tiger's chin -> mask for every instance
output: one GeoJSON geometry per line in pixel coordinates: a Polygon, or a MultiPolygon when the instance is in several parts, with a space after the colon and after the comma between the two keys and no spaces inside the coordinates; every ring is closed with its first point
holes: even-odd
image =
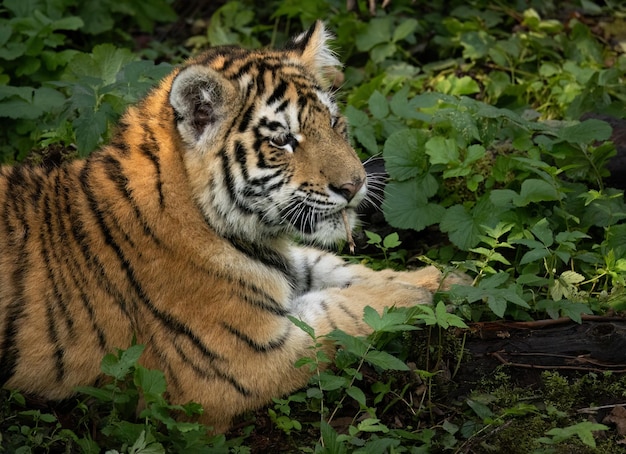
{"type": "Polygon", "coordinates": [[[312,227],[311,231],[304,232],[300,230],[297,235],[303,242],[326,248],[333,247],[348,241],[348,229],[352,230],[358,223],[357,214],[354,208],[347,208],[346,211],[347,226],[341,211],[336,213],[331,216],[321,219],[312,227]]]}

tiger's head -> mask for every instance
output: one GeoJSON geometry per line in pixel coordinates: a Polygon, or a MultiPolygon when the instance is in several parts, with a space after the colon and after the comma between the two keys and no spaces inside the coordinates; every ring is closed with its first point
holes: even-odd
{"type": "Polygon", "coordinates": [[[284,50],[268,50],[250,51],[233,47],[214,48],[188,62],[174,77],[169,95],[193,193],[208,223],[221,235],[256,242],[288,235],[297,235],[308,241],[330,244],[347,237],[341,214],[345,210],[352,226],[356,216],[355,210],[366,195],[366,173],[347,136],[347,125],[329,89],[328,77],[340,63],[326,43],[330,36],[320,21],[307,31],[293,38],[284,50]]]}

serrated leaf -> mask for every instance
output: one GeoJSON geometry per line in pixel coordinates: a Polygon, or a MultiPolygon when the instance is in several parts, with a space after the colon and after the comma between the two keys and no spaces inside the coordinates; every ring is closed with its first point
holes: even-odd
{"type": "Polygon", "coordinates": [[[576,272],[568,270],[569,271],[564,271],[559,278],[561,280],[568,284],[574,284],[582,282],[586,279],[585,278],[584,276],[576,272]]]}
{"type": "Polygon", "coordinates": [[[319,381],[319,386],[322,390],[327,391],[331,391],[339,389],[344,388],[349,384],[348,378],[342,376],[338,376],[326,371],[318,375],[319,381]]]}
{"type": "Polygon", "coordinates": [[[545,249],[534,249],[529,251],[524,254],[520,260],[520,265],[522,265],[533,262],[542,260],[550,255],[550,251],[544,248],[545,249]]]}
{"type": "Polygon", "coordinates": [[[383,241],[383,247],[387,249],[390,249],[395,248],[401,245],[401,241],[399,240],[399,236],[397,232],[393,232],[385,237],[383,241]]]}
{"type": "Polygon", "coordinates": [[[377,45],[391,42],[392,35],[391,30],[392,26],[391,17],[386,17],[384,18],[375,18],[369,21],[369,22],[363,31],[357,34],[355,41],[357,49],[361,51],[369,51],[377,45]]]}
{"type": "MultiPolygon", "coordinates": [[[[423,186],[417,179],[400,182],[390,182],[385,189],[385,198],[384,211],[385,219],[393,226],[397,228],[410,229],[420,231],[428,226],[440,222],[445,212],[445,208],[437,204],[429,203],[425,198],[424,193],[419,189],[423,186]]],[[[427,177],[432,178],[429,173],[427,177]]]]}
{"type": "Polygon", "coordinates": [[[447,209],[441,219],[440,226],[441,230],[447,233],[451,241],[458,247],[463,250],[468,250],[477,245],[481,240],[483,232],[482,226],[492,227],[498,222],[501,211],[501,207],[497,207],[492,204],[488,197],[482,197],[476,204],[471,212],[468,212],[464,206],[457,204],[447,209]]]}
{"type": "Polygon", "coordinates": [[[77,54],[70,62],[68,68],[78,79],[85,77],[89,77],[101,81],[98,85],[103,86],[114,83],[118,74],[125,64],[135,60],[137,57],[130,50],[123,48],[118,48],[110,44],[102,44],[94,47],[91,54],[77,54]]]}
{"type": "Polygon", "coordinates": [[[477,416],[484,420],[493,417],[493,412],[484,404],[476,401],[472,399],[467,399],[466,402],[468,406],[472,409],[477,416]]]}
{"type": "Polygon", "coordinates": [[[595,141],[602,141],[607,140],[611,137],[612,129],[610,125],[604,121],[596,119],[589,119],[582,122],[558,130],[557,134],[560,139],[568,142],[589,144],[595,141]]]}
{"type": "Polygon", "coordinates": [[[143,367],[136,367],[134,374],[134,382],[137,387],[141,388],[148,402],[154,401],[156,397],[162,395],[166,390],[166,381],[163,372],[156,370],[150,370],[143,367]]]}
{"type": "Polygon", "coordinates": [[[458,146],[455,140],[451,138],[445,138],[440,136],[436,136],[428,140],[425,145],[425,151],[430,158],[430,163],[434,165],[437,164],[442,164],[447,165],[451,163],[458,163],[459,159],[459,155],[458,146]]]}
{"type": "Polygon", "coordinates": [[[428,167],[428,159],[425,153],[425,144],[429,137],[427,132],[419,129],[404,129],[391,134],[384,144],[383,154],[385,161],[385,167],[391,178],[395,179],[399,181],[403,181],[421,174],[425,173],[428,167]]]}
{"type": "Polygon", "coordinates": [[[381,94],[378,90],[375,90],[369,98],[368,103],[369,110],[373,117],[378,119],[382,119],[386,117],[389,113],[389,104],[385,96],[381,94]]]}
{"type": "Polygon", "coordinates": [[[390,430],[385,425],[381,423],[379,419],[373,418],[367,418],[360,422],[357,427],[359,431],[366,432],[381,432],[386,433],[390,430]]]}
{"type": "Polygon", "coordinates": [[[531,203],[560,200],[561,196],[555,187],[551,184],[543,180],[537,179],[527,179],[522,182],[521,189],[519,196],[514,198],[513,202],[516,206],[521,207],[529,205],[531,203]]]}
{"type": "Polygon", "coordinates": [[[366,361],[373,365],[381,368],[385,370],[400,370],[404,371],[409,370],[408,366],[404,362],[390,354],[386,352],[373,350],[368,352],[364,357],[366,361]]]}
{"type": "Polygon", "coordinates": [[[369,306],[364,308],[364,321],[371,327],[374,332],[392,332],[412,330],[418,329],[416,327],[406,324],[406,316],[403,312],[391,311],[386,310],[381,317],[376,310],[369,306]]]}
{"type": "Polygon", "coordinates": [[[359,403],[359,405],[363,408],[367,406],[366,403],[366,397],[363,391],[359,388],[354,386],[350,386],[346,391],[347,394],[359,403]]]}

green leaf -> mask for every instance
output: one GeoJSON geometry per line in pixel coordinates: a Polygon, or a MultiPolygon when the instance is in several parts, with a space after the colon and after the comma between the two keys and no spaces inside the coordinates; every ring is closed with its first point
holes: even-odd
{"type": "Polygon", "coordinates": [[[363,408],[367,407],[366,402],[366,397],[364,392],[359,388],[354,386],[350,386],[346,391],[347,394],[359,403],[362,409],[363,408]]]}
{"type": "Polygon", "coordinates": [[[418,129],[405,129],[393,133],[386,141],[384,145],[383,155],[385,160],[385,167],[391,178],[395,179],[399,181],[403,181],[424,173],[428,167],[428,159],[425,153],[425,145],[428,139],[428,132],[418,129]]]}
{"type": "Polygon", "coordinates": [[[395,248],[401,245],[401,241],[399,240],[399,236],[397,232],[393,232],[385,237],[383,241],[383,247],[387,249],[390,249],[395,248]]]}
{"type": "Polygon", "coordinates": [[[610,125],[604,121],[596,119],[589,119],[582,122],[558,130],[558,136],[561,140],[573,143],[589,144],[595,141],[602,141],[607,140],[611,137],[612,129],[610,125]]]}
{"type": "Polygon", "coordinates": [[[370,112],[374,117],[378,119],[382,119],[386,117],[389,113],[389,104],[385,96],[381,94],[378,90],[375,90],[373,94],[369,97],[368,105],[370,112]]]}
{"type": "Polygon", "coordinates": [[[477,416],[484,420],[490,418],[494,416],[493,412],[484,404],[475,400],[471,399],[467,399],[466,402],[468,405],[474,412],[477,416]]]}
{"type": "Polygon", "coordinates": [[[546,434],[552,437],[551,443],[559,443],[574,436],[578,436],[584,444],[592,448],[596,447],[593,431],[605,431],[609,429],[607,426],[589,421],[585,421],[574,425],[563,428],[554,428],[546,432],[546,434]]]}
{"type": "Polygon", "coordinates": [[[367,418],[358,424],[357,429],[362,432],[381,432],[386,433],[390,430],[385,425],[381,423],[379,419],[373,418],[367,418]]]}
{"type": "Polygon", "coordinates": [[[370,344],[363,339],[358,337],[352,336],[340,330],[335,330],[328,335],[329,338],[334,340],[340,344],[345,350],[354,355],[360,358],[362,358],[370,348],[370,344]]]}
{"type": "Polygon", "coordinates": [[[363,51],[368,51],[375,47],[376,45],[389,43],[392,39],[392,35],[391,31],[392,27],[391,17],[386,17],[384,18],[374,18],[368,23],[364,30],[356,35],[355,43],[358,50],[363,51]]]}
{"type": "Polygon", "coordinates": [[[137,387],[141,388],[144,393],[145,397],[148,402],[157,401],[157,397],[162,395],[166,390],[166,381],[163,372],[156,370],[150,370],[140,366],[135,369],[134,376],[134,382],[137,387]]]}
{"type": "Polygon", "coordinates": [[[338,376],[326,371],[323,372],[318,375],[319,381],[319,387],[324,391],[331,391],[339,389],[344,388],[348,386],[349,382],[348,378],[342,376],[338,376]]]}
{"type": "Polygon", "coordinates": [[[397,42],[404,39],[411,34],[417,30],[419,24],[417,20],[413,19],[403,19],[395,28],[394,26],[392,41],[397,42]]]}
{"type": "Polygon", "coordinates": [[[531,231],[536,238],[546,247],[552,246],[553,242],[553,233],[548,222],[547,218],[543,218],[536,222],[534,226],[532,226],[531,231]]]}
{"type": "Polygon", "coordinates": [[[111,44],[102,44],[94,47],[91,54],[77,54],[71,61],[68,68],[78,79],[85,77],[90,77],[102,82],[99,85],[104,86],[114,83],[118,74],[125,64],[135,60],[137,58],[130,50],[116,47],[111,44]]]}
{"type": "Polygon", "coordinates": [[[451,163],[458,163],[459,159],[459,155],[458,146],[455,140],[451,138],[445,138],[440,136],[436,136],[428,140],[425,145],[425,151],[430,158],[430,163],[434,165],[437,164],[442,164],[447,165],[451,163]]]}
{"type": "Polygon", "coordinates": [[[311,338],[315,340],[316,339],[316,335],[313,327],[312,327],[302,320],[297,318],[290,315],[288,315],[289,320],[295,325],[310,336],[311,338]]]}
{"type": "Polygon", "coordinates": [[[440,227],[443,232],[448,233],[450,240],[458,247],[463,250],[468,250],[475,246],[479,243],[484,232],[483,226],[492,227],[496,225],[502,212],[502,208],[494,206],[488,197],[482,197],[476,204],[471,212],[468,212],[466,208],[462,205],[457,204],[447,209],[441,219],[440,227]]]}
{"type": "Polygon", "coordinates": [[[381,317],[376,310],[369,306],[364,308],[364,321],[371,327],[374,332],[394,332],[411,330],[415,330],[418,328],[411,325],[406,324],[407,318],[406,314],[401,311],[390,311],[386,309],[381,317]]]}
{"type": "Polygon", "coordinates": [[[430,194],[434,194],[433,190],[437,188],[437,180],[430,174],[425,174],[420,178],[399,182],[393,181],[388,184],[385,189],[385,202],[384,209],[385,219],[393,226],[397,228],[412,229],[420,231],[430,225],[440,222],[445,212],[445,208],[440,205],[428,202],[426,198],[430,194]]]}
{"type": "Polygon", "coordinates": [[[103,359],[101,363],[101,369],[104,374],[114,377],[117,380],[122,380],[130,371],[135,365],[143,352],[145,347],[142,345],[133,345],[126,350],[120,352],[119,357],[113,354],[107,354],[103,359]]]}
{"type": "Polygon", "coordinates": [[[338,434],[324,419],[320,423],[320,431],[323,442],[323,449],[319,453],[316,449],[316,453],[321,454],[347,454],[347,448],[345,444],[338,441],[338,434]]]}
{"type": "Polygon", "coordinates": [[[386,352],[373,350],[366,353],[364,359],[373,365],[381,368],[384,370],[400,370],[404,371],[409,370],[408,366],[404,362],[390,354],[386,352]]]}
{"type": "Polygon", "coordinates": [[[556,201],[561,199],[561,195],[558,191],[555,186],[543,180],[537,179],[527,179],[522,182],[520,195],[514,198],[513,202],[516,206],[521,207],[529,205],[531,203],[550,201],[556,201]]]}

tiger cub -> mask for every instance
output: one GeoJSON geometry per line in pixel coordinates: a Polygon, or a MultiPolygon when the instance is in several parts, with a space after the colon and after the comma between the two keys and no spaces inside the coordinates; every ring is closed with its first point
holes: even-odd
{"type": "Polygon", "coordinates": [[[363,307],[404,306],[431,302],[431,293],[440,287],[441,274],[432,267],[413,272],[373,271],[361,265],[349,265],[335,255],[295,243],[296,237],[309,243],[331,244],[346,238],[343,215],[352,226],[357,206],[365,199],[368,183],[362,164],[348,142],[346,123],[328,89],[327,76],[339,63],[327,43],[329,34],[320,22],[291,40],[285,50],[247,50],[231,47],[213,48],[176,69],[141,101],[126,112],[111,143],[86,158],[48,169],[17,166],[0,168],[0,382],[7,387],[51,399],[67,398],[77,386],[98,383],[100,359],[117,348],[127,348],[133,340],[146,346],[141,364],[165,371],[170,399],[177,404],[195,400],[204,407],[203,422],[225,432],[234,416],[306,385],[310,374],[307,368],[294,368],[296,360],[310,354],[311,338],[289,320],[288,315],[302,319],[321,336],[337,328],[358,336],[369,332],[362,320],[363,307]]]}

